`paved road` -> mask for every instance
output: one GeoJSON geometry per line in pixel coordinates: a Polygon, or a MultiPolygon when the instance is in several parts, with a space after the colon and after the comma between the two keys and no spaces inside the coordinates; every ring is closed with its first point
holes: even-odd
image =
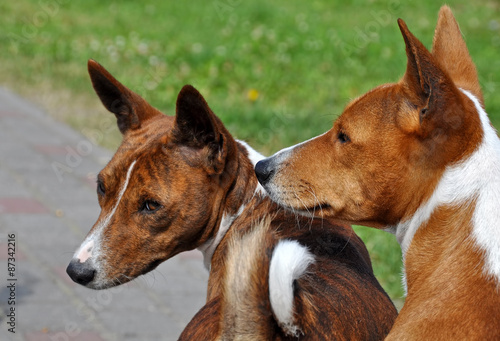
{"type": "Polygon", "coordinates": [[[202,264],[201,254],[197,251],[184,253],[162,264],[157,270],[126,285],[111,290],[95,291],[78,286],[67,277],[65,269],[73,254],[97,218],[99,211],[95,189],[95,176],[109,160],[113,153],[94,145],[79,133],[60,123],[56,122],[40,109],[5,89],[0,89],[0,323],[0,340],[53,340],[60,341],[73,340],[86,341],[109,340],[176,340],[183,328],[204,302],[208,275],[202,264]],[[15,269],[8,269],[10,234],[15,243],[15,269]],[[10,321],[15,328],[15,334],[8,331],[10,321]]]}

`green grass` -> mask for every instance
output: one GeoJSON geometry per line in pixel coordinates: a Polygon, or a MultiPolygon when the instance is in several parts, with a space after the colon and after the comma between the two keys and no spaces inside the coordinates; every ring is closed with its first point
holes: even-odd
{"type": "MultiPolygon", "coordinates": [[[[410,28],[426,45],[430,46],[440,3],[433,0],[407,1],[353,1],[262,1],[221,0],[209,1],[125,1],[109,3],[104,1],[40,1],[19,0],[0,3],[0,82],[43,105],[54,115],[113,150],[121,139],[111,115],[106,113],[93,93],[86,72],[86,63],[89,58],[97,59],[120,80],[167,114],[173,114],[176,94],[185,83],[196,86],[235,136],[246,140],[258,149],[268,154],[321,133],[328,129],[348,101],[379,84],[398,80],[404,72],[406,61],[404,43],[396,23],[398,17],[404,18],[410,28]],[[256,100],[249,98],[250,91],[259,93],[256,100]]],[[[495,125],[500,126],[500,96],[496,96],[500,81],[500,30],[498,1],[468,1],[449,0],[465,36],[472,56],[477,65],[486,99],[486,108],[495,125]]],[[[400,283],[401,254],[393,237],[381,231],[357,228],[371,252],[377,276],[394,299],[403,296],[400,283]]]]}

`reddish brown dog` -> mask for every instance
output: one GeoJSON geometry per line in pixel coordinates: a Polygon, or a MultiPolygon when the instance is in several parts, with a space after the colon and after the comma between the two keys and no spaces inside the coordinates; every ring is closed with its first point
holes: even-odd
{"type": "Polygon", "coordinates": [[[398,21],[405,42],[408,61],[405,75],[398,83],[381,85],[350,103],[328,133],[280,152],[256,165],[259,180],[274,200],[297,211],[323,217],[334,217],[342,221],[387,229],[396,234],[403,250],[407,289],[407,300],[387,340],[500,340],[500,141],[483,108],[483,99],[476,71],[451,10],[445,5],[440,12],[431,53],[412,35],[403,21],[398,21]]]}
{"type": "Polygon", "coordinates": [[[192,86],[185,86],[178,95],[175,117],[162,114],[120,83],[95,61],[89,61],[88,67],[94,88],[106,108],[116,115],[123,142],[110,162],[99,174],[97,190],[102,213],[66,270],[74,281],[89,288],[104,289],[127,282],[154,269],[160,263],[183,251],[199,248],[204,253],[205,263],[210,269],[207,302],[190,323],[181,336],[181,340],[364,340],[384,339],[394,321],[397,313],[392,303],[374,277],[366,247],[349,226],[332,224],[328,219],[309,219],[297,217],[281,209],[264,194],[255,176],[252,161],[261,157],[247,145],[233,138],[210,109],[201,95],[192,86]]]}

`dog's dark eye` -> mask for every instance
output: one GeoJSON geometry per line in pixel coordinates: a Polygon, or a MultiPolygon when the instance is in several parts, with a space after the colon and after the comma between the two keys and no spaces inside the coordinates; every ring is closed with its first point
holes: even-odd
{"type": "Polygon", "coordinates": [[[140,208],[140,211],[146,213],[151,213],[159,209],[161,206],[159,203],[153,200],[145,200],[142,204],[140,208]]]}
{"type": "Polygon", "coordinates": [[[350,142],[350,139],[348,135],[342,131],[339,131],[338,134],[337,138],[341,144],[346,144],[344,143],[350,142]]]}
{"type": "Polygon", "coordinates": [[[98,179],[97,186],[97,194],[100,196],[104,196],[105,194],[105,189],[104,185],[101,180],[100,182],[98,179]]]}

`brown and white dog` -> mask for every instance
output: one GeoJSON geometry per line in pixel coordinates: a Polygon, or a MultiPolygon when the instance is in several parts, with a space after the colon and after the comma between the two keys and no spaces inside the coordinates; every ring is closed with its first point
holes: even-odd
{"type": "Polygon", "coordinates": [[[327,219],[301,218],[282,210],[265,195],[254,174],[254,163],[262,157],[243,142],[235,141],[196,89],[186,85],[178,95],[175,117],[163,115],[139,96],[125,87],[96,62],[90,60],[88,66],[94,88],[106,108],[116,115],[119,129],[123,134],[123,141],[110,163],[99,173],[97,190],[101,214],[67,268],[67,273],[75,282],[93,289],[109,288],[129,281],[152,270],[160,263],[183,251],[199,248],[203,253],[206,265],[210,270],[206,305],[195,316],[181,336],[180,340],[295,340],[375,340],[384,338],[392,326],[397,314],[393,304],[375,279],[367,250],[350,226],[334,224],[327,219]]]}
{"type": "Polygon", "coordinates": [[[416,39],[401,18],[398,22],[406,44],[407,68],[404,77],[397,83],[379,86],[350,103],[328,132],[311,140],[281,151],[257,164],[256,171],[261,184],[275,201],[298,212],[324,217],[334,217],[342,221],[387,229],[395,234],[402,247],[406,275],[407,299],[387,340],[500,340],[500,141],[486,114],[476,70],[451,10],[444,5],[440,11],[431,53],[416,39]]]}

